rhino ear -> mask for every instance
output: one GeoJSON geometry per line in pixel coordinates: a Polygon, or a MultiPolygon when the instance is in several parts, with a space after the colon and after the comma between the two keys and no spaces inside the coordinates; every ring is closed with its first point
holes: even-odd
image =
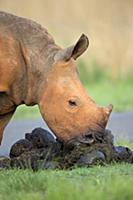
{"type": "Polygon", "coordinates": [[[87,49],[89,45],[89,41],[87,37],[87,35],[86,37],[83,33],[81,36],[75,45],[74,45],[62,50],[59,50],[55,56],[54,59],[56,62],[59,61],[68,61],[72,58],[76,60],[79,56],[83,54],[86,49],[87,49]]]}
{"type": "Polygon", "coordinates": [[[75,45],[73,49],[72,54],[73,59],[75,59],[76,60],[79,56],[83,54],[86,49],[88,48],[89,44],[89,42],[88,37],[83,34],[81,36],[75,45]]]}

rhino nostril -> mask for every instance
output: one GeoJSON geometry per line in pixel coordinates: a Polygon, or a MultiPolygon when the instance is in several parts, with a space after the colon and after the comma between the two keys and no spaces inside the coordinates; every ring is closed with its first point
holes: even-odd
{"type": "Polygon", "coordinates": [[[86,139],[91,141],[91,140],[95,139],[94,138],[93,134],[89,134],[85,135],[85,137],[86,139]]]}

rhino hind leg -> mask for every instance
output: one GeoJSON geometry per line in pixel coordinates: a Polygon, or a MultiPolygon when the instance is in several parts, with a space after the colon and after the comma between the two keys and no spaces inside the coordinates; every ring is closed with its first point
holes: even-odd
{"type": "Polygon", "coordinates": [[[6,126],[9,122],[13,115],[16,109],[15,109],[9,113],[2,115],[0,115],[0,146],[2,141],[3,135],[3,133],[6,126]]]}

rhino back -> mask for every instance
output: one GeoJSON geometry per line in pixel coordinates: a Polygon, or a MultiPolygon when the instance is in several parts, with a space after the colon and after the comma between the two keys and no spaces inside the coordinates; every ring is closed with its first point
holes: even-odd
{"type": "Polygon", "coordinates": [[[43,43],[43,45],[48,45],[46,44],[54,43],[54,41],[52,37],[47,31],[45,28],[44,28],[39,24],[29,19],[24,18],[16,16],[15,15],[4,12],[0,12],[0,33],[6,33],[12,35],[12,37],[16,38],[17,40],[21,40],[27,44],[27,45],[32,46],[36,41],[38,44],[40,40],[40,45],[43,43]],[[43,41],[42,40],[43,38],[43,41]]]}
{"type": "Polygon", "coordinates": [[[0,36],[6,36],[4,35],[11,37],[22,45],[24,50],[25,50],[25,57],[29,57],[30,63],[30,64],[37,75],[36,70],[40,65],[40,71],[42,66],[43,70],[45,70],[48,66],[49,65],[50,66],[53,61],[52,56],[59,48],[55,43],[54,39],[53,38],[48,32],[48,31],[39,24],[29,19],[24,18],[13,15],[8,13],[2,12],[0,12],[0,36]],[[47,58],[52,58],[50,59],[47,58]]]}

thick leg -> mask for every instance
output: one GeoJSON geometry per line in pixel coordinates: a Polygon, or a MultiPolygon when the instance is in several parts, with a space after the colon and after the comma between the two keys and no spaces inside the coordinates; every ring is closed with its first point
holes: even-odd
{"type": "Polygon", "coordinates": [[[3,133],[6,126],[10,120],[13,115],[15,111],[14,109],[12,112],[2,115],[0,115],[0,144],[1,144],[3,136],[3,133]]]}

